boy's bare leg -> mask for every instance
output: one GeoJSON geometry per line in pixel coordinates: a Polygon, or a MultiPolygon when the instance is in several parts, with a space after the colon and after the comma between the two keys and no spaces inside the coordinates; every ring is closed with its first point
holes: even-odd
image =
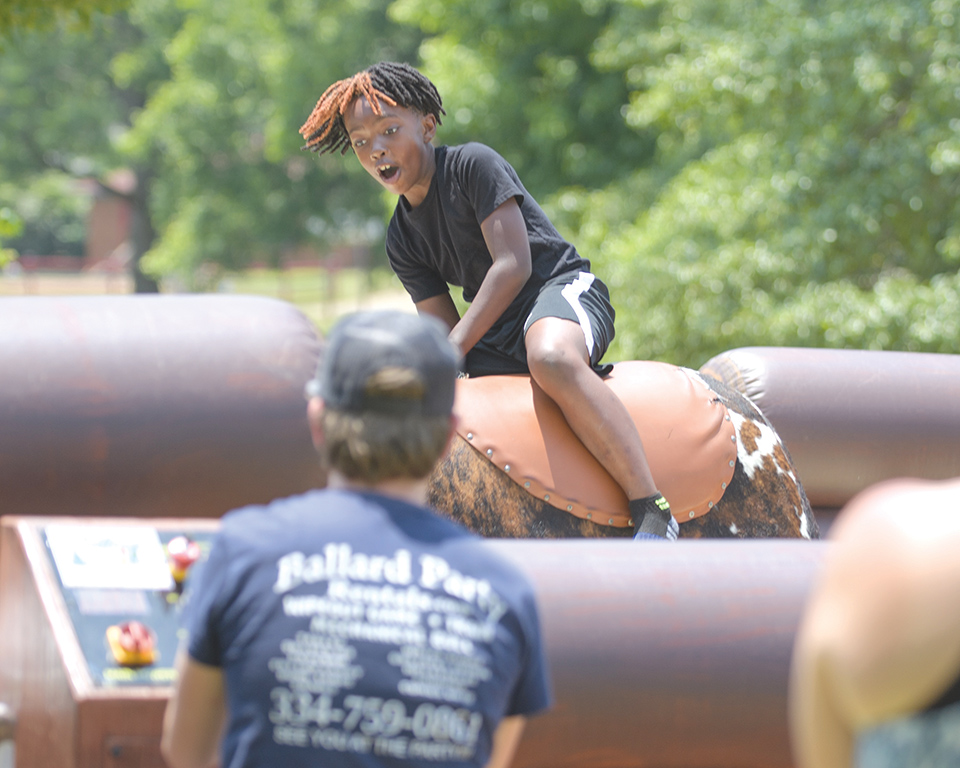
{"type": "Polygon", "coordinates": [[[525,338],[531,375],[544,392],[556,402],[573,431],[595,458],[603,465],[624,491],[629,501],[643,499],[657,494],[658,490],[649,468],[642,441],[631,416],[621,401],[603,382],[590,366],[582,330],[576,323],[560,318],[547,317],[536,321],[528,330],[525,338]]]}
{"type": "Polygon", "coordinates": [[[577,324],[562,318],[541,318],[531,326],[525,338],[531,375],[544,392],[557,403],[573,431],[591,453],[619,484],[629,499],[645,497],[658,492],[650,471],[640,436],[632,419],[622,402],[590,367],[582,330],[577,324]]]}

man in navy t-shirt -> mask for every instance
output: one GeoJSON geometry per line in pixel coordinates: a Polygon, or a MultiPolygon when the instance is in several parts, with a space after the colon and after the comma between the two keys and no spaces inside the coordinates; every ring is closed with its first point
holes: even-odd
{"type": "Polygon", "coordinates": [[[186,620],[187,640],[178,660],[179,680],[165,716],[162,751],[171,768],[209,765],[220,754],[221,766],[506,766],[514,755],[525,717],[544,710],[551,701],[534,593],[527,579],[472,534],[423,507],[427,477],[449,443],[456,425],[452,409],[459,357],[440,322],[397,311],[355,314],[335,327],[316,379],[309,384],[308,421],[330,477],[329,488],[228,513],[194,589],[186,620]]]}

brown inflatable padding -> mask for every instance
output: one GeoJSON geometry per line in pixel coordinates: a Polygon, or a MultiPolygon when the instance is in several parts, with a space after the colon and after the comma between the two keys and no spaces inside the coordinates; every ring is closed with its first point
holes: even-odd
{"type": "Polygon", "coordinates": [[[322,482],[306,421],[303,387],[315,370],[320,344],[311,322],[292,305],[266,298],[210,295],[6,298],[0,306],[0,513],[177,517],[217,517],[232,508],[306,490],[322,482]]]}
{"type": "Polygon", "coordinates": [[[767,347],[745,347],[724,352],[701,366],[701,373],[712,375],[750,397],[778,431],[797,466],[801,482],[813,507],[840,507],[861,490],[883,480],[901,477],[944,479],[960,476],[960,355],[903,352],[767,347]]]}
{"type": "Polygon", "coordinates": [[[793,641],[807,594],[829,544],[809,541],[690,541],[679,544],[647,546],[630,541],[497,541],[492,544],[531,576],[537,593],[557,705],[548,714],[528,720],[514,768],[641,768],[788,768],[792,765],[787,716],[788,680],[793,641]]]}

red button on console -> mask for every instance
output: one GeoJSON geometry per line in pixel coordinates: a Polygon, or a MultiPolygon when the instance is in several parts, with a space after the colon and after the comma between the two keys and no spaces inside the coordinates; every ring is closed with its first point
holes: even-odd
{"type": "Polygon", "coordinates": [[[171,539],[167,546],[167,551],[172,575],[176,583],[182,583],[189,569],[200,556],[200,546],[186,536],[181,535],[171,539]]]}
{"type": "Polygon", "coordinates": [[[110,626],[106,632],[107,641],[116,663],[122,666],[134,667],[152,664],[156,657],[156,635],[149,627],[138,621],[129,621],[116,625],[110,626]]]}

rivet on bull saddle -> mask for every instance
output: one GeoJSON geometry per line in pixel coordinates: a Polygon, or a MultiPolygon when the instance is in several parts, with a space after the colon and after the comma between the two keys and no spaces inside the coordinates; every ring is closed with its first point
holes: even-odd
{"type": "MultiPolygon", "coordinates": [[[[479,452],[531,494],[557,508],[596,523],[621,527],[631,526],[626,497],[620,487],[573,433],[557,405],[526,375],[500,375],[459,380],[455,409],[460,417],[459,433],[479,452]]],[[[737,456],[735,428],[724,405],[693,371],[654,361],[630,361],[618,363],[604,382],[621,398],[637,425],[654,479],[680,523],[704,515],[720,500],[733,475],[737,456]]]]}

